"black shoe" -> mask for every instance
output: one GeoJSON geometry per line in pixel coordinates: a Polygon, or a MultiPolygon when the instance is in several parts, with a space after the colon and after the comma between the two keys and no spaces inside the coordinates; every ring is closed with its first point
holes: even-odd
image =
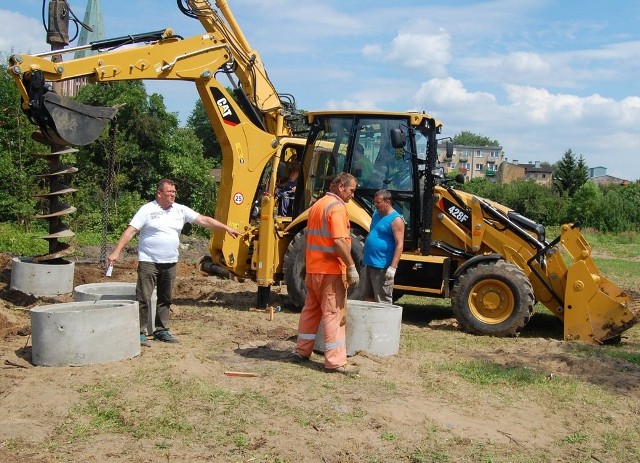
{"type": "Polygon", "coordinates": [[[296,352],[289,357],[289,358],[292,362],[297,363],[303,363],[309,361],[309,357],[306,357],[296,352]]]}
{"type": "Polygon", "coordinates": [[[160,341],[168,343],[179,343],[179,340],[171,335],[169,331],[160,331],[155,333],[154,334],[154,340],[160,341]]]}

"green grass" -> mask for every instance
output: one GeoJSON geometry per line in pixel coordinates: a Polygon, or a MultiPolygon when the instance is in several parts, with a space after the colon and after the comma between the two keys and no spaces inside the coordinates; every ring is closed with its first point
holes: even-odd
{"type": "Polygon", "coordinates": [[[572,349],[575,354],[585,358],[595,357],[600,358],[604,358],[611,357],[621,359],[633,364],[640,366],[640,352],[638,352],[632,347],[628,347],[623,343],[620,345],[613,345],[597,346],[586,344],[575,344],[572,349]]]}
{"type": "Polygon", "coordinates": [[[636,232],[630,231],[617,234],[607,233],[602,233],[586,230],[582,233],[594,250],[604,250],[613,257],[620,258],[637,258],[640,254],[640,232],[636,232]]]}
{"type": "Polygon", "coordinates": [[[543,383],[545,380],[545,375],[525,367],[501,365],[486,361],[470,361],[468,362],[459,362],[442,364],[437,367],[439,371],[451,372],[461,377],[474,384],[486,386],[491,385],[505,384],[512,385],[530,385],[543,383]]]}
{"type": "MultiPolygon", "coordinates": [[[[48,242],[40,237],[47,235],[46,224],[38,222],[30,226],[29,231],[12,223],[0,223],[0,249],[4,252],[17,256],[37,256],[46,254],[48,251],[48,242]]],[[[78,233],[76,230],[76,236],[64,241],[68,243],[73,247],[84,246],[98,246],[102,244],[102,237],[100,233],[78,233]]],[[[110,235],[107,240],[111,247],[118,239],[119,235],[110,235]]],[[[73,257],[73,252],[68,255],[73,257]]]]}
{"type": "Polygon", "coordinates": [[[601,275],[605,276],[606,278],[622,288],[640,290],[640,260],[634,261],[625,260],[622,258],[593,258],[601,275]]]}

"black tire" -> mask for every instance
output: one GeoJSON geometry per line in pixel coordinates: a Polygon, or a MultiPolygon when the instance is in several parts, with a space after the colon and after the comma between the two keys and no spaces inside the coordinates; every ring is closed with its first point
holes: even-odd
{"type": "MultiPolygon", "coordinates": [[[[306,271],[305,254],[304,250],[306,241],[305,230],[301,230],[293,239],[289,244],[285,254],[283,263],[284,281],[287,286],[287,290],[290,301],[295,307],[299,308],[303,307],[306,295],[306,287],[304,282],[306,271]]],[[[359,273],[361,272],[362,260],[364,245],[364,239],[361,234],[352,232],[351,237],[352,242],[351,247],[351,253],[359,273]]],[[[348,299],[362,300],[364,296],[364,288],[362,284],[348,290],[348,299]]]]}
{"type": "Polygon", "coordinates": [[[398,290],[394,289],[392,295],[392,300],[394,304],[401,298],[405,295],[405,292],[402,290],[398,290]]]}
{"type": "Polygon", "coordinates": [[[513,336],[522,330],[532,316],[535,299],[532,286],[524,273],[513,264],[502,260],[486,261],[468,269],[458,277],[453,287],[451,300],[454,314],[462,329],[470,333],[476,334],[498,336],[513,336]]]}

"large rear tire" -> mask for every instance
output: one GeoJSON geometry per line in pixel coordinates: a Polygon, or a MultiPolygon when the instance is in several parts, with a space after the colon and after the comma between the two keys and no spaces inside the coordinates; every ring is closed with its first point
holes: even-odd
{"type": "MultiPolygon", "coordinates": [[[[306,273],[305,250],[305,245],[306,239],[305,230],[301,230],[293,239],[290,243],[285,254],[283,265],[284,279],[291,304],[299,308],[303,308],[306,295],[305,277],[306,273]]],[[[351,232],[351,254],[359,273],[361,272],[362,260],[364,245],[364,239],[362,234],[351,232]]],[[[364,289],[363,285],[359,285],[348,290],[348,299],[362,300],[364,296],[364,289]]]]}
{"type": "Polygon", "coordinates": [[[458,322],[463,330],[475,334],[498,336],[513,336],[520,332],[528,322],[532,315],[535,302],[532,286],[524,273],[514,264],[501,260],[480,263],[468,269],[457,278],[452,291],[452,308],[458,322]]]}

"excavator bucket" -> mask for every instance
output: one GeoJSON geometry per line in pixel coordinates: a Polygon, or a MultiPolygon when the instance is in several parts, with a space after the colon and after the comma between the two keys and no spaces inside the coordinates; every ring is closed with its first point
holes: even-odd
{"type": "Polygon", "coordinates": [[[591,257],[591,248],[577,229],[564,226],[562,233],[562,241],[564,246],[574,256],[574,261],[568,268],[566,276],[567,286],[565,291],[564,308],[564,340],[578,340],[595,344],[599,344],[616,339],[623,332],[640,321],[640,295],[623,289],[614,284],[599,273],[596,266],[591,257]]]}
{"type": "Polygon", "coordinates": [[[95,141],[100,135],[109,121],[115,116],[118,108],[96,107],[82,104],[52,92],[47,92],[43,98],[44,107],[49,117],[37,118],[41,120],[45,119],[46,123],[38,123],[43,135],[53,144],[63,146],[70,145],[83,146],[95,141]]]}

